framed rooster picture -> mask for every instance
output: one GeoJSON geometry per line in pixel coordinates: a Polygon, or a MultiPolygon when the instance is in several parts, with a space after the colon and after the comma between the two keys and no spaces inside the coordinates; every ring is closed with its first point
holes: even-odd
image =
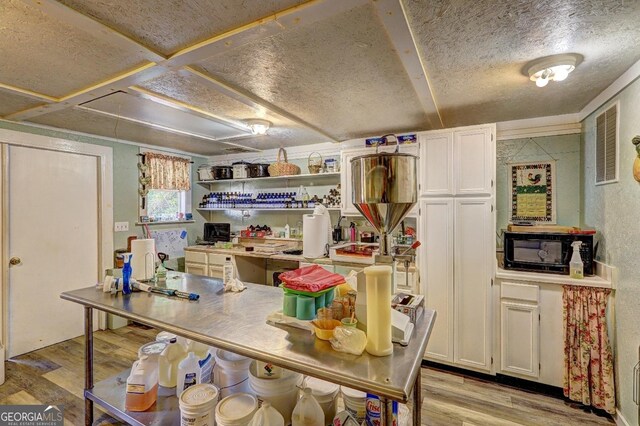
{"type": "Polygon", "coordinates": [[[510,164],[511,176],[511,221],[528,221],[547,224],[556,224],[555,189],[555,160],[543,162],[510,164]]]}

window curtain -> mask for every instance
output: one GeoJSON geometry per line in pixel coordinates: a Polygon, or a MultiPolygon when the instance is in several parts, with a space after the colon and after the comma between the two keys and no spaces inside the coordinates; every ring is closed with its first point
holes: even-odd
{"type": "Polygon", "coordinates": [[[565,352],[564,385],[564,395],[572,400],[604,410],[611,414],[615,414],[615,396],[613,358],[607,330],[606,314],[608,297],[611,291],[603,288],[582,287],[565,285],[563,289],[563,322],[565,333],[564,348],[565,352]]]}
{"type": "Polygon", "coordinates": [[[145,152],[145,164],[148,165],[148,175],[150,178],[148,189],[163,190],[190,190],[190,160],[184,158],[166,155],[150,152],[145,152]]]}

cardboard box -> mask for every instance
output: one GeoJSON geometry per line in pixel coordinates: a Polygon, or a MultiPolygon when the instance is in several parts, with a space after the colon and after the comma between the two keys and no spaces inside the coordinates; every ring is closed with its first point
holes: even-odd
{"type": "Polygon", "coordinates": [[[416,320],[420,318],[424,311],[424,295],[415,295],[407,293],[399,293],[392,299],[392,308],[408,316],[411,322],[415,324],[416,320]]]}

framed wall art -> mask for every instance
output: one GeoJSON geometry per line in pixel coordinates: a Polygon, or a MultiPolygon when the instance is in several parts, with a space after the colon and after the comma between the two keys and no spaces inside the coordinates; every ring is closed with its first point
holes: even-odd
{"type": "Polygon", "coordinates": [[[511,218],[511,222],[526,221],[548,224],[556,224],[555,187],[555,161],[546,161],[544,162],[522,163],[510,164],[510,169],[511,218]]]}

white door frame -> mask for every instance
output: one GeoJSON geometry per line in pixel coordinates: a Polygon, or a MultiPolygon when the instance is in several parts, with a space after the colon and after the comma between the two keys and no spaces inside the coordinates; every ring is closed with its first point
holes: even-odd
{"type": "MultiPolygon", "coordinates": [[[[1,159],[1,172],[0,177],[2,184],[0,191],[2,210],[0,214],[0,239],[2,243],[0,250],[0,313],[1,343],[0,353],[2,365],[0,369],[0,383],[4,382],[4,363],[8,331],[8,265],[9,261],[8,242],[8,173],[9,160],[8,155],[8,144],[40,149],[73,153],[95,157],[98,164],[98,245],[98,275],[95,282],[101,281],[104,270],[113,266],[113,151],[111,147],[78,142],[28,133],[4,129],[0,129],[1,159]]],[[[98,326],[101,330],[106,328],[106,315],[102,312],[98,319],[98,326]]],[[[94,283],[87,283],[88,287],[94,283]]]]}

